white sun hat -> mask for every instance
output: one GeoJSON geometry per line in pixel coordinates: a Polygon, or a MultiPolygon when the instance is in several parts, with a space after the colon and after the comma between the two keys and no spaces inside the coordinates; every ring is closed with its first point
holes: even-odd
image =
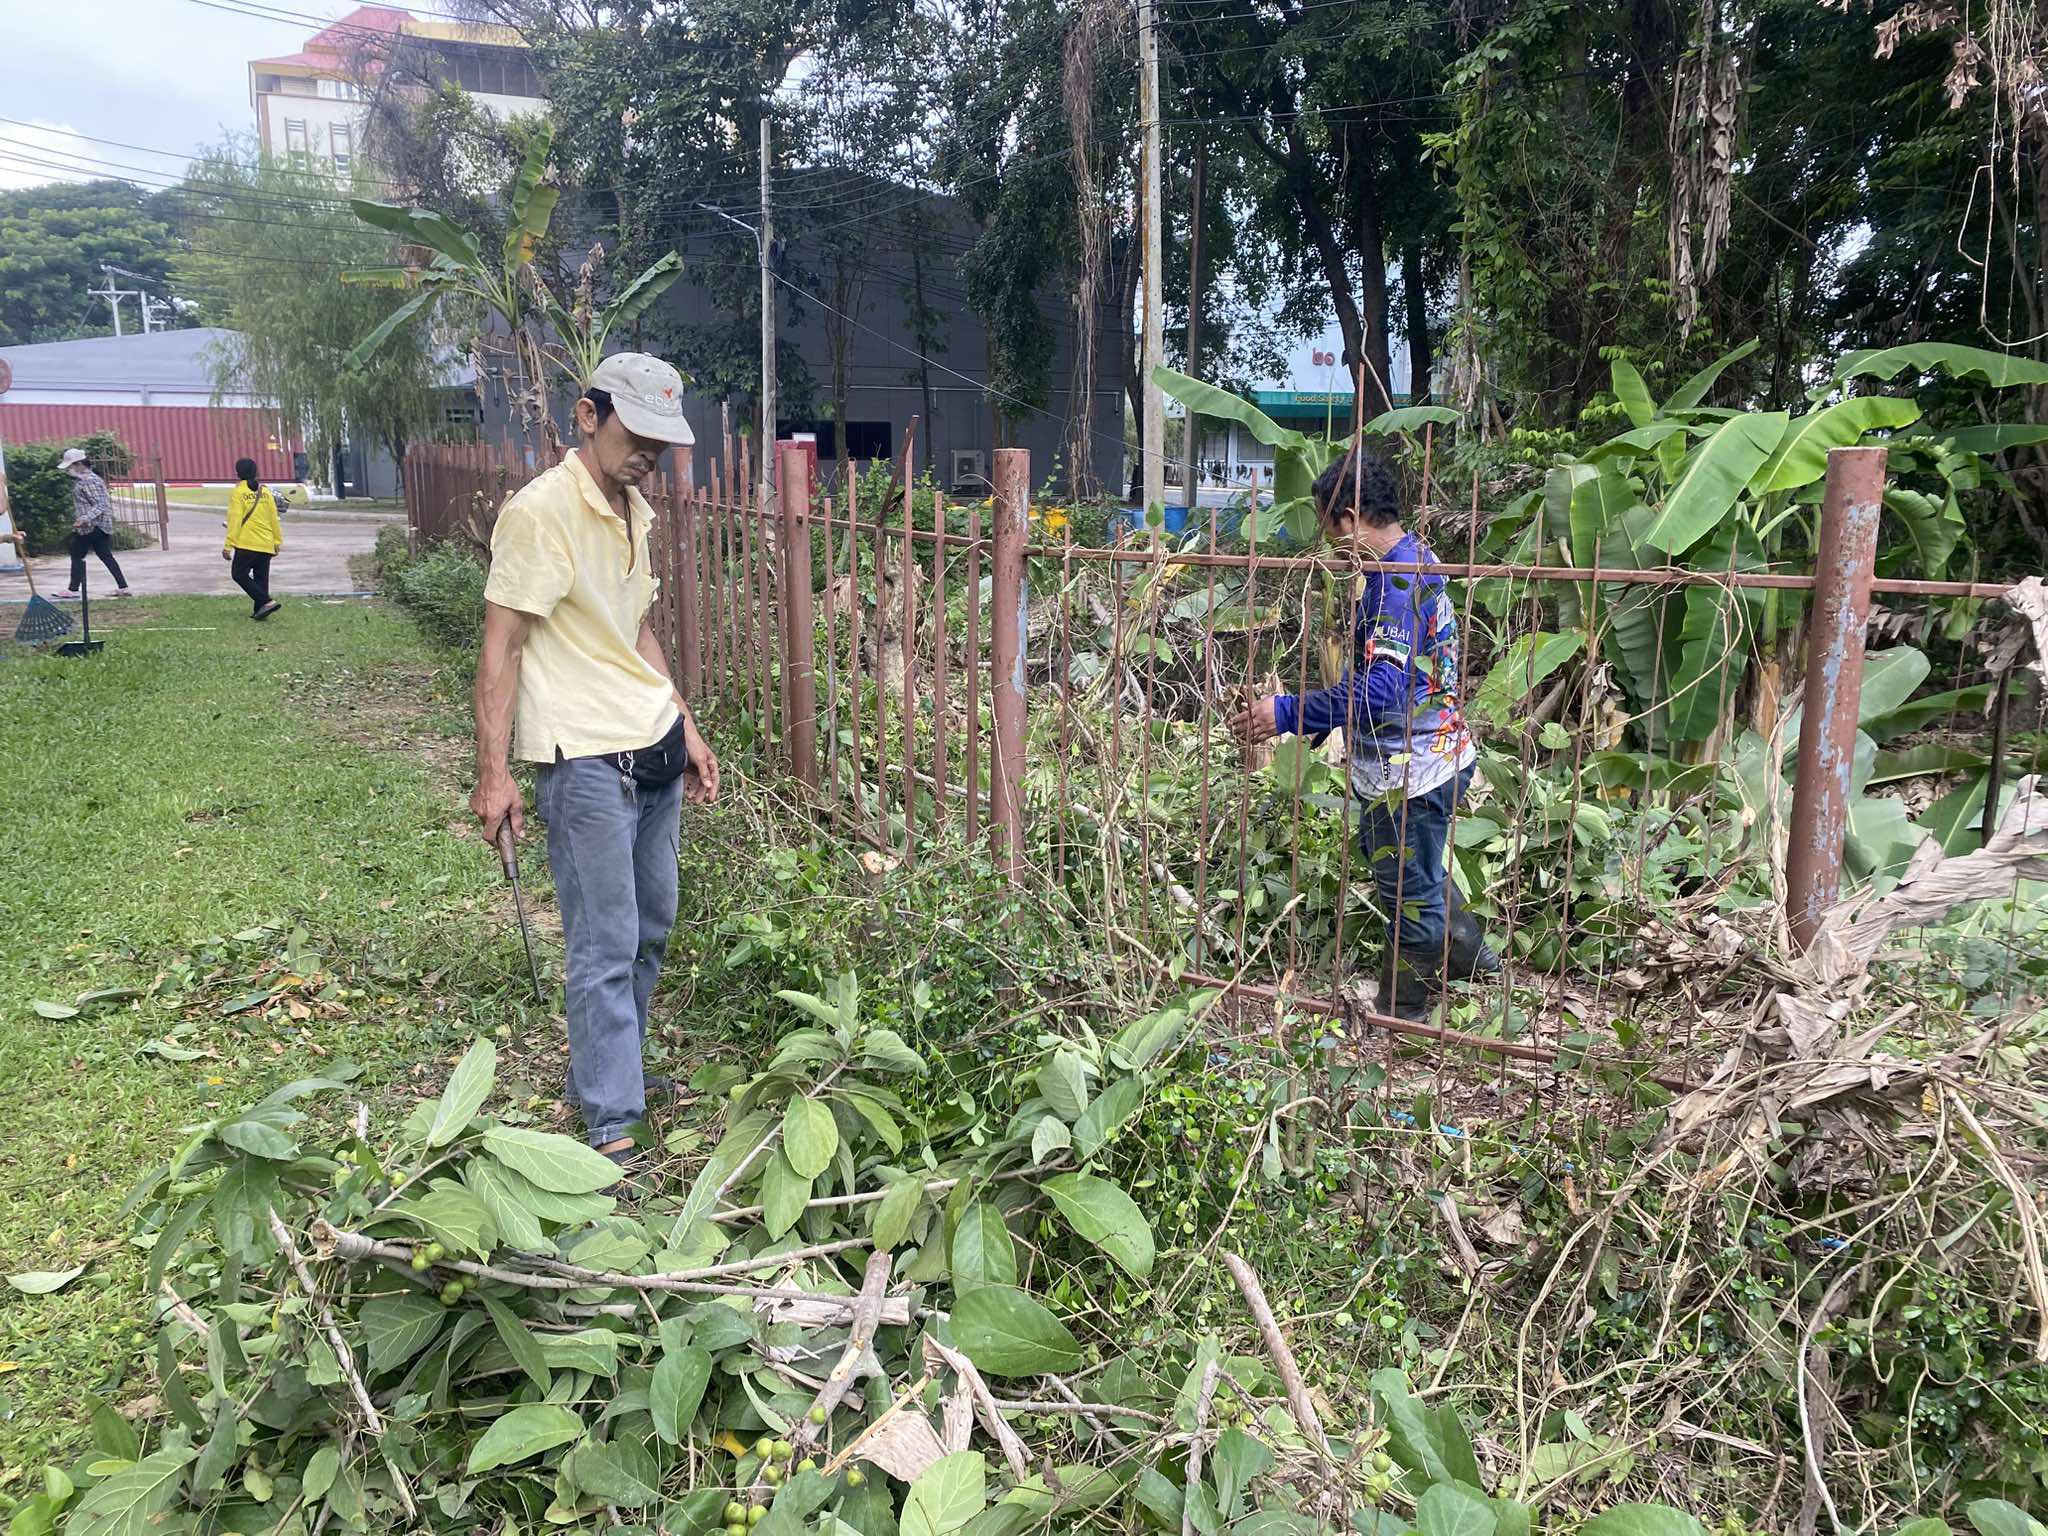
{"type": "Polygon", "coordinates": [[[66,450],[60,458],[58,468],[63,469],[68,469],[76,465],[88,463],[88,456],[83,450],[74,447],[66,450]]]}
{"type": "Polygon", "coordinates": [[[627,352],[607,356],[592,373],[587,387],[607,391],[624,426],[634,434],[674,445],[692,445],[695,438],[682,410],[683,384],[677,369],[649,354],[627,352]]]}

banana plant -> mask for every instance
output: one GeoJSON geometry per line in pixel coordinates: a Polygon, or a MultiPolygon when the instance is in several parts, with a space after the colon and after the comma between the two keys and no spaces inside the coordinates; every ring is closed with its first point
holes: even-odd
{"type": "Polygon", "coordinates": [[[544,123],[534,136],[520,170],[508,192],[509,227],[500,251],[487,258],[480,237],[435,211],[358,199],[350,204],[357,218],[433,254],[424,262],[344,272],[342,281],[405,289],[411,294],[352,349],[342,366],[353,369],[368,359],[400,326],[445,297],[480,303],[510,334],[519,372],[521,408],[530,425],[539,427],[554,457],[560,447],[549,402],[549,370],[558,370],[572,387],[580,387],[595,369],[612,332],[633,324],[682,273],[681,258],[670,251],[642,272],[601,308],[589,301],[587,274],[570,304],[558,300],[536,262],[561,192],[543,180],[552,143],[553,127],[544,123]],[[553,331],[551,339],[538,332],[535,313],[553,331]]]}
{"type": "MultiPolygon", "coordinates": [[[[1879,558],[1887,573],[1912,566],[1932,578],[1945,573],[1964,537],[1958,493],[1997,481],[1983,453],[2048,439],[2048,426],[2017,425],[1947,431],[1925,427],[1916,401],[1895,396],[1845,393],[1854,379],[1936,371],[1998,388],[2048,381],[2048,365],[1943,343],[1848,354],[1813,392],[1805,413],[1730,411],[1701,404],[1719,375],[1756,348],[1753,340],[1719,359],[1658,403],[1633,365],[1621,358],[1612,363],[1612,391],[1631,424],[1626,431],[1551,470],[1537,509],[1544,543],[1581,568],[1650,569],[1675,565],[1715,573],[1765,570],[1812,545],[1812,509],[1821,499],[1829,452],[1884,432],[1894,479],[1931,482],[1930,490],[1895,483],[1884,502],[1900,537],[1879,558]]],[[[1798,594],[1694,585],[1675,595],[1648,586],[1588,583],[1566,592],[1562,621],[1598,641],[1634,711],[1647,749],[1711,755],[1711,742],[1724,734],[1753,658],[1762,658],[1752,722],[1767,734],[1775,719],[1777,661],[1804,611],[1798,594]]]]}

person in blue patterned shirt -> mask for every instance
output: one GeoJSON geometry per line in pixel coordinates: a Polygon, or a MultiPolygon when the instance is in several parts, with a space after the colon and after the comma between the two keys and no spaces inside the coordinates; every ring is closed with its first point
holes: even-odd
{"type": "Polygon", "coordinates": [[[1307,735],[1318,742],[1334,729],[1347,732],[1352,792],[1362,804],[1361,845],[1391,923],[1380,988],[1382,1009],[1410,1019],[1426,1017],[1440,976],[1464,979],[1498,972],[1500,963],[1447,875],[1446,856],[1452,817],[1472,775],[1476,752],[1459,704],[1457,616],[1442,575],[1383,569],[1378,564],[1436,565],[1428,545],[1404,527],[1399,487],[1390,468],[1371,451],[1355,447],[1317,477],[1312,490],[1321,524],[1333,543],[1356,550],[1367,562],[1353,614],[1351,664],[1336,684],[1320,691],[1259,699],[1231,718],[1230,730],[1248,746],[1281,735],[1307,735]]]}

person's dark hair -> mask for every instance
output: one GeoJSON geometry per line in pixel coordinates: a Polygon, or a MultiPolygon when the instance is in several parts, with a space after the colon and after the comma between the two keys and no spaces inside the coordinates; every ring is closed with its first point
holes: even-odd
{"type": "Polygon", "coordinates": [[[582,398],[590,400],[594,408],[597,423],[600,427],[610,418],[614,411],[613,398],[609,391],[596,387],[589,387],[583,391],[582,398]]]}
{"type": "Polygon", "coordinates": [[[258,467],[253,459],[245,457],[237,460],[235,467],[236,476],[253,491],[259,490],[258,467]]]}
{"type": "Polygon", "coordinates": [[[1325,469],[1313,483],[1312,493],[1318,512],[1326,524],[1343,514],[1356,514],[1366,526],[1385,527],[1400,523],[1404,514],[1398,484],[1390,467],[1370,449],[1354,447],[1325,469]]]}

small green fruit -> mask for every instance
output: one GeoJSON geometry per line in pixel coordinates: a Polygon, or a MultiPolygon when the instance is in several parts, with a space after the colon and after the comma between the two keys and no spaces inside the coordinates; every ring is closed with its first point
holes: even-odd
{"type": "Polygon", "coordinates": [[[815,1472],[819,1465],[815,1459],[806,1457],[797,1467],[798,1472],[815,1472]]]}
{"type": "Polygon", "coordinates": [[[784,1475],[781,1467],[775,1463],[771,1462],[762,1468],[761,1475],[764,1482],[771,1486],[780,1484],[784,1475]]]}
{"type": "Polygon", "coordinates": [[[725,1527],[725,1536],[746,1536],[747,1528],[744,1523],[736,1522],[725,1527]]]}
{"type": "Polygon", "coordinates": [[[765,1505],[755,1505],[746,1512],[746,1525],[751,1526],[759,1524],[766,1516],[768,1512],[765,1505]]]}
{"type": "Polygon", "coordinates": [[[794,1455],[794,1448],[792,1443],[786,1439],[778,1439],[773,1442],[773,1454],[776,1459],[786,1461],[794,1455]]]}
{"type": "Polygon", "coordinates": [[[459,1301],[462,1294],[460,1287],[452,1283],[443,1287],[439,1293],[439,1298],[443,1307],[452,1307],[459,1301]]]}
{"type": "Polygon", "coordinates": [[[411,1268],[415,1271],[426,1271],[431,1265],[431,1261],[427,1254],[424,1250],[416,1250],[412,1255],[410,1260],[411,1268]]]}
{"type": "Polygon", "coordinates": [[[858,1489],[863,1486],[866,1480],[864,1474],[860,1468],[854,1467],[848,1470],[845,1477],[846,1484],[849,1489],[858,1489]]]}
{"type": "Polygon", "coordinates": [[[438,1241],[431,1241],[426,1244],[425,1251],[430,1262],[437,1263],[443,1260],[446,1255],[446,1250],[443,1244],[438,1241]]]}
{"type": "Polygon", "coordinates": [[[752,1448],[752,1454],[759,1460],[766,1461],[773,1455],[775,1441],[769,1437],[762,1437],[755,1442],[752,1448]]]}
{"type": "Polygon", "coordinates": [[[828,1415],[826,1410],[822,1404],[817,1404],[812,1406],[807,1415],[808,1421],[815,1426],[823,1426],[827,1421],[828,1415]]]}
{"type": "Polygon", "coordinates": [[[747,1505],[738,1501],[729,1501],[725,1507],[724,1517],[728,1526],[744,1522],[748,1515],[747,1505]]]}
{"type": "Polygon", "coordinates": [[[1392,1459],[1385,1451],[1372,1453],[1370,1461],[1373,1472],[1383,1474],[1389,1472],[1392,1466],[1392,1459]]]}

